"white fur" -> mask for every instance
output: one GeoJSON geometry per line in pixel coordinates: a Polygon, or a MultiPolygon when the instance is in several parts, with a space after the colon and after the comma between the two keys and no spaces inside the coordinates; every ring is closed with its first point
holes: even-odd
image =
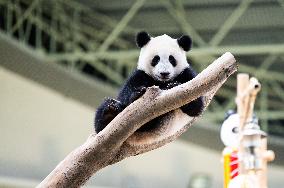
{"type": "Polygon", "coordinates": [[[171,80],[172,79],[179,75],[185,68],[189,67],[189,65],[186,59],[186,52],[178,45],[177,40],[172,38],[165,34],[160,36],[154,37],[152,37],[150,41],[143,47],[141,49],[138,61],[138,69],[143,71],[154,78],[158,80],[165,81],[171,80]],[[159,63],[154,67],[150,64],[152,60],[155,55],[159,55],[160,59],[159,63]],[[170,55],[174,56],[178,64],[174,68],[172,65],[169,61],[169,57],[170,55]],[[160,77],[160,72],[168,72],[170,73],[169,78],[165,80],[160,77]]]}

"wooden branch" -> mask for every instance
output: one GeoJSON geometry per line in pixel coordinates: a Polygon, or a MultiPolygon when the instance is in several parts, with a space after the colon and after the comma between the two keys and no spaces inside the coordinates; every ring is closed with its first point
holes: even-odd
{"type": "Polygon", "coordinates": [[[247,74],[241,73],[237,75],[237,94],[236,101],[238,114],[240,119],[239,128],[239,134],[240,134],[244,127],[246,119],[245,120],[246,114],[245,115],[246,104],[248,104],[248,101],[249,97],[247,94],[243,94],[246,89],[248,88],[249,82],[249,75],[247,74]]]}
{"type": "Polygon", "coordinates": [[[207,106],[215,93],[231,74],[235,72],[237,68],[236,62],[232,54],[228,52],[216,60],[192,80],[169,90],[161,90],[157,87],[148,88],[146,92],[142,97],[131,104],[120,113],[116,118],[111,121],[105,129],[98,134],[92,133],[84,144],[79,147],[72,152],[61,162],[57,166],[37,187],[78,187],[82,185],[97,171],[106,166],[122,160],[127,157],[143,153],[157,148],[170,142],[175,139],[181,134],[188,129],[188,128],[196,118],[192,118],[181,112],[178,108],[201,96],[205,96],[207,106]],[[161,121],[161,125],[156,129],[150,132],[134,132],[144,124],[153,119],[170,111],[161,121]]]}

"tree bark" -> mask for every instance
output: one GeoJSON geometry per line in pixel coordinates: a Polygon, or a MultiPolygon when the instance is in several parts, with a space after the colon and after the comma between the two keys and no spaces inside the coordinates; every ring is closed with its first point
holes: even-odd
{"type": "Polygon", "coordinates": [[[55,168],[37,187],[79,187],[85,183],[93,174],[102,168],[122,160],[127,157],[140,154],[160,147],[172,141],[188,129],[190,125],[194,122],[196,118],[190,117],[183,113],[178,108],[201,96],[205,96],[205,105],[207,107],[215,93],[232,73],[237,70],[237,64],[232,54],[228,52],[216,60],[192,80],[188,82],[168,90],[161,90],[157,87],[148,88],[146,92],[142,97],[135,101],[126,108],[114,119],[109,123],[105,129],[98,134],[94,132],[88,138],[85,143],[72,152],[62,161],[55,168]],[[144,124],[155,118],[166,113],[168,114],[161,120],[161,126],[150,132],[134,132],[144,124]]]}

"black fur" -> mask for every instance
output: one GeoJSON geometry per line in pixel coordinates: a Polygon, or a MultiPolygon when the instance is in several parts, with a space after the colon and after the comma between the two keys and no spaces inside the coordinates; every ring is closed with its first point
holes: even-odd
{"type": "Polygon", "coordinates": [[[151,39],[150,35],[146,32],[144,31],[140,32],[136,35],[136,43],[139,48],[141,48],[147,44],[151,39]]]}
{"type": "MultiPolygon", "coordinates": [[[[98,109],[96,114],[95,121],[95,131],[99,132],[104,129],[107,124],[120,112],[127,106],[145,93],[147,87],[150,87],[155,85],[162,89],[169,89],[176,86],[186,82],[190,80],[196,76],[196,74],[189,66],[179,75],[172,81],[164,82],[159,81],[155,80],[150,76],[143,71],[139,70],[134,71],[134,72],[128,79],[122,88],[118,95],[117,100],[111,99],[109,98],[104,101],[98,109]]],[[[203,98],[201,97],[188,104],[181,107],[181,110],[185,113],[191,116],[197,116],[202,112],[203,108],[203,98]]],[[[161,116],[149,122],[139,129],[141,131],[147,131],[153,129],[153,125],[157,125],[161,116]]]]}
{"type": "Polygon", "coordinates": [[[185,35],[181,36],[181,37],[177,39],[177,41],[180,47],[184,49],[183,50],[187,52],[188,51],[190,50],[192,45],[192,41],[190,37],[188,35],[185,35]]]}
{"type": "Polygon", "coordinates": [[[107,124],[109,124],[115,116],[116,116],[127,106],[125,106],[120,102],[114,99],[110,98],[106,98],[102,104],[101,104],[97,110],[95,120],[95,130],[97,133],[103,130],[107,124]]]}

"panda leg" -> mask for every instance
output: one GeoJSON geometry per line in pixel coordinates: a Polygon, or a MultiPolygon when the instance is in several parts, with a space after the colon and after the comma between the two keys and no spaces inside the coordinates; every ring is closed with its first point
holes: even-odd
{"type": "Polygon", "coordinates": [[[97,133],[101,131],[124,109],[124,107],[120,101],[111,98],[107,98],[99,107],[96,112],[95,121],[95,130],[97,133]]]}
{"type": "Polygon", "coordinates": [[[181,110],[188,115],[191,116],[196,117],[194,116],[199,116],[203,110],[204,108],[204,98],[202,97],[200,97],[195,100],[181,107],[181,110]]]}
{"type": "Polygon", "coordinates": [[[129,104],[133,102],[139,98],[146,92],[147,88],[148,87],[141,86],[143,87],[140,87],[136,89],[135,90],[130,96],[129,99],[129,104]]]}

